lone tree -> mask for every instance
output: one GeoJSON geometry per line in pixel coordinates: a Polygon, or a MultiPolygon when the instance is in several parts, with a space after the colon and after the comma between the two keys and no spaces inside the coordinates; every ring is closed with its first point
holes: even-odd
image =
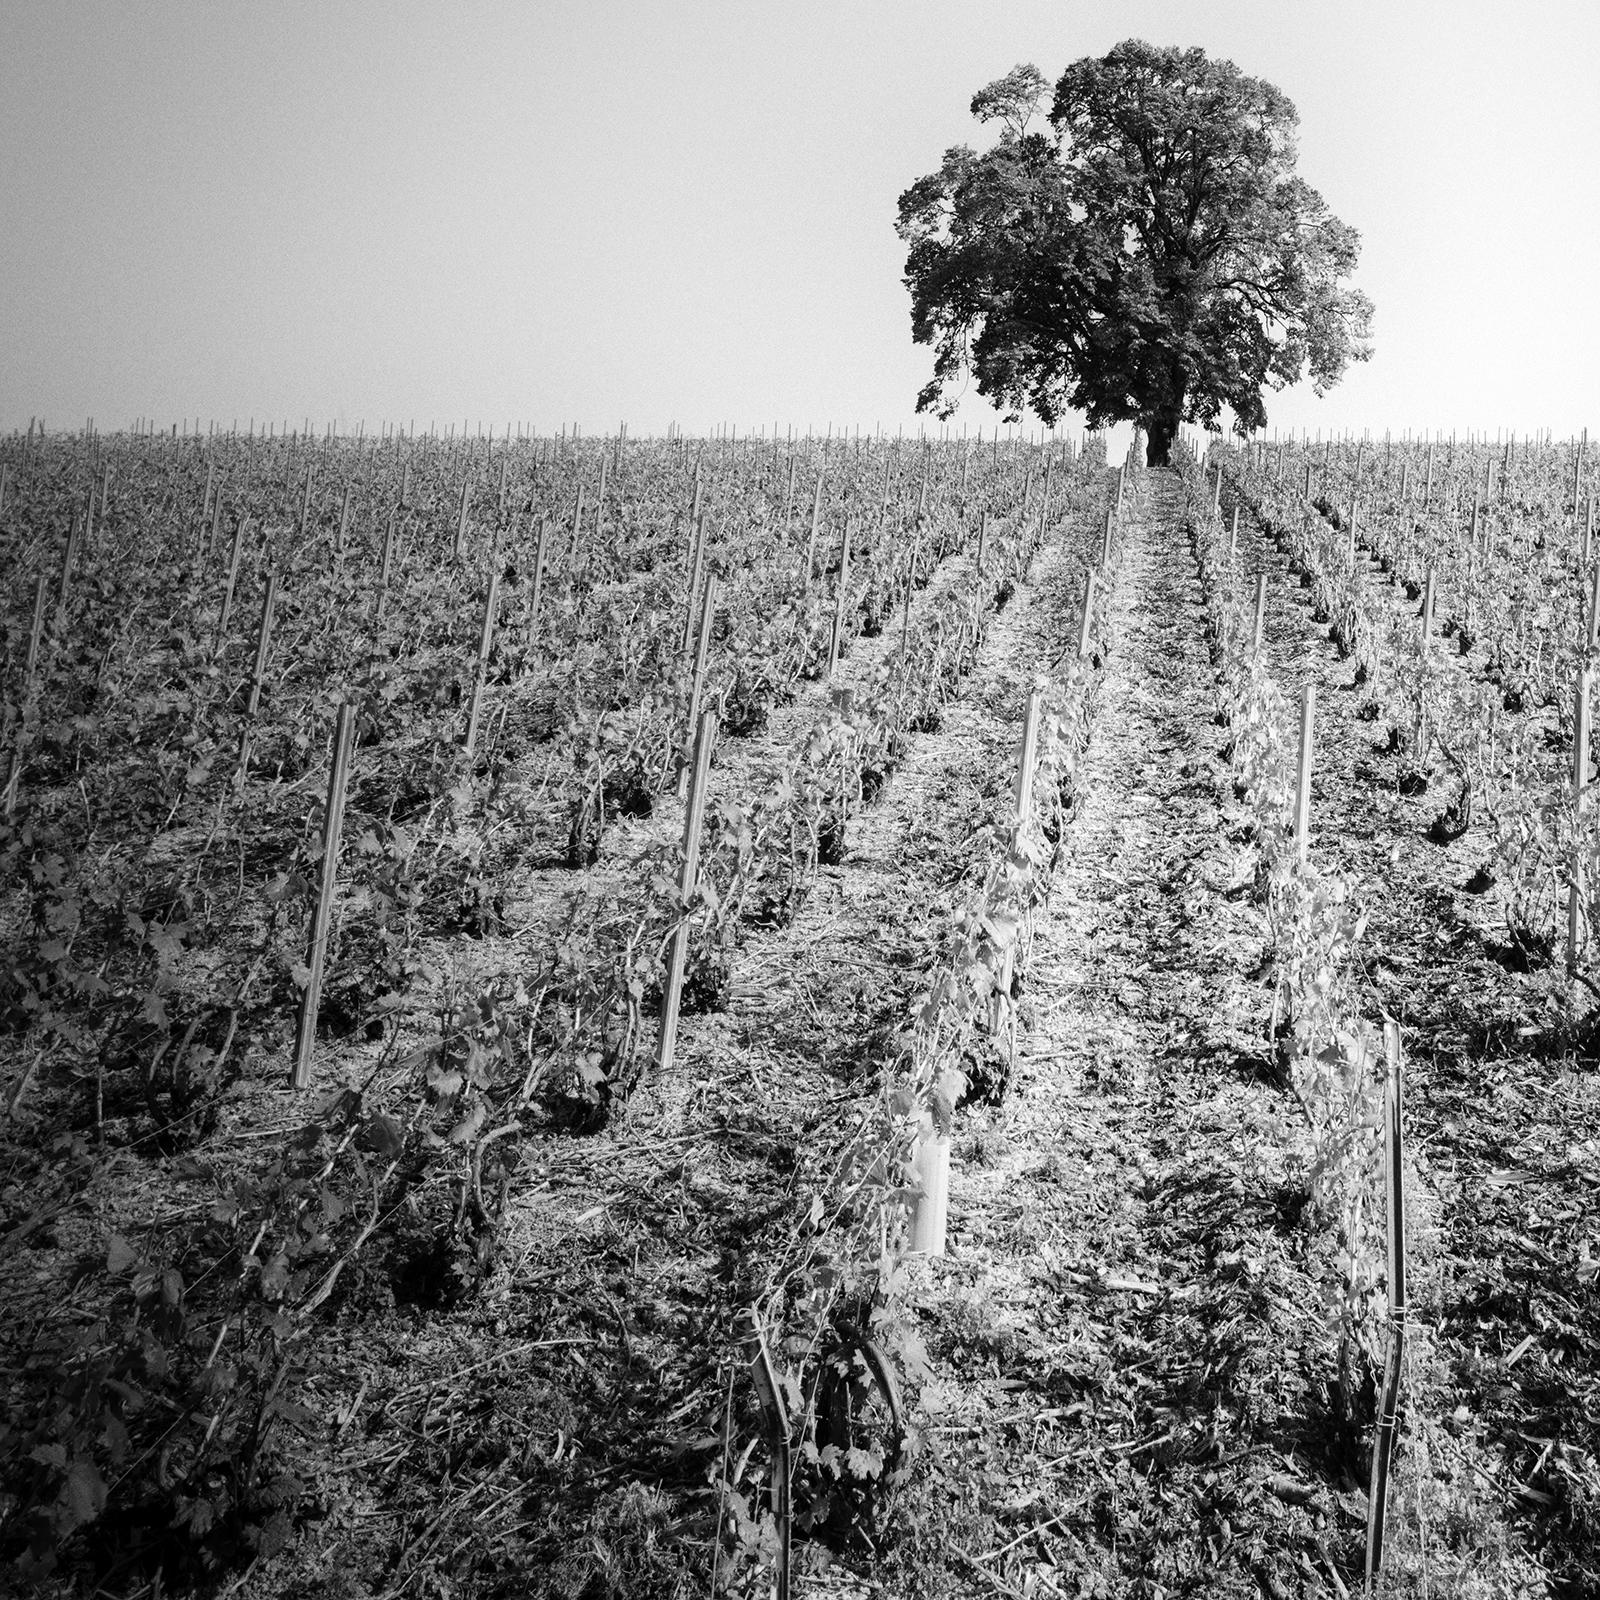
{"type": "Polygon", "coordinates": [[[1134,39],[1069,67],[1057,83],[1045,131],[1033,129],[1048,87],[1036,66],[1020,66],[973,97],[972,115],[1001,125],[999,143],[983,154],[961,145],[900,197],[898,232],[909,247],[905,281],[912,294],[914,339],[935,347],[934,377],[918,396],[918,408],[947,418],[955,409],[950,387],[970,370],[981,393],[1016,417],[1026,405],[1048,424],[1072,407],[1093,427],[1133,420],[1147,434],[1149,465],[1166,465],[1181,421],[1213,424],[1226,404],[1243,432],[1265,425],[1264,388],[1280,389],[1309,371],[1318,395],[1338,380],[1349,362],[1368,359],[1371,301],[1339,281],[1354,270],[1360,235],[1333,216],[1320,196],[1295,174],[1297,111],[1280,90],[1196,49],[1158,48],[1134,39]]]}

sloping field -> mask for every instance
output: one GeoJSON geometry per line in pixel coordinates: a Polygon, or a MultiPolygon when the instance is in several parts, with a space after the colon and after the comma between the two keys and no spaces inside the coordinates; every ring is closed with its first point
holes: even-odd
{"type": "Polygon", "coordinates": [[[565,1595],[1337,1595],[1362,1587],[1375,1439],[1399,1379],[1382,1593],[1600,1594],[1593,990],[1600,833],[1584,800],[1593,561],[1570,447],[1221,447],[1162,472],[1108,465],[1102,445],[823,440],[27,438],[0,448],[8,794],[0,839],[4,1027],[0,1543],[18,1587],[78,1594],[565,1595]],[[1409,1306],[1396,1319],[1387,1228],[1394,1175],[1404,1177],[1409,1306]]]}

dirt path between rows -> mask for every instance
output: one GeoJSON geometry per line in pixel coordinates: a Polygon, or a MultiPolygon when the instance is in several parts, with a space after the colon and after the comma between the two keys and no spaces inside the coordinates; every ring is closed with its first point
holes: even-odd
{"type": "MultiPolygon", "coordinates": [[[[1154,473],[1144,507],[1129,523],[1111,627],[1112,644],[1065,865],[1034,933],[1019,1081],[1003,1108],[958,1126],[949,1256],[927,1266],[923,1320],[936,1375],[922,1391],[934,1464],[920,1509],[926,1566],[947,1570],[958,1592],[1243,1596],[1336,1594],[1359,1578],[1366,1503],[1359,1444],[1331,1427],[1324,1396],[1334,1354],[1321,1303],[1330,1247],[1302,1218],[1306,1150],[1298,1112],[1265,1058],[1272,990],[1263,959],[1267,924],[1249,899],[1253,863],[1222,751],[1194,562],[1180,529],[1177,479],[1154,473]]],[[[1283,600],[1281,682],[1291,696],[1322,665],[1308,623],[1283,600]]],[[[1462,1533],[1445,1531],[1433,1552],[1438,1573],[1460,1571],[1462,1533]]]]}

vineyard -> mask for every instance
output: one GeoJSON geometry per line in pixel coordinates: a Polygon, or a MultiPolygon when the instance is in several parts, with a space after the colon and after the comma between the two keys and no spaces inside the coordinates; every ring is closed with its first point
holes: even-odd
{"type": "Polygon", "coordinates": [[[0,1558],[18,1592],[155,1596],[1143,1595],[1600,1595],[1600,1264],[1592,1195],[1600,1183],[1600,812],[1587,795],[1600,588],[1586,440],[1185,441],[1170,472],[1107,461],[1104,439],[660,438],[29,430],[0,439],[4,703],[0,742],[0,1238],[0,1558]]]}

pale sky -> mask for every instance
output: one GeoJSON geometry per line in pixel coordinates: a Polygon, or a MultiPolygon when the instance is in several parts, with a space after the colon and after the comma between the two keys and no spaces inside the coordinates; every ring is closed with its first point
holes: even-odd
{"type": "MultiPolygon", "coordinates": [[[[1270,422],[1287,428],[1600,429],[1600,5],[1556,0],[1356,3],[984,0],[458,4],[0,0],[0,428],[177,419],[445,422],[633,431],[918,426],[913,407],[932,355],[911,342],[895,201],[953,143],[991,141],[966,110],[974,91],[1025,60],[1048,76],[1127,37],[1206,50],[1278,85],[1300,109],[1300,172],[1365,239],[1357,283],[1376,302],[1375,357],[1322,400],[1296,390],[1267,400],[1270,422]]],[[[972,392],[956,422],[992,430],[996,414],[972,392]]]]}

